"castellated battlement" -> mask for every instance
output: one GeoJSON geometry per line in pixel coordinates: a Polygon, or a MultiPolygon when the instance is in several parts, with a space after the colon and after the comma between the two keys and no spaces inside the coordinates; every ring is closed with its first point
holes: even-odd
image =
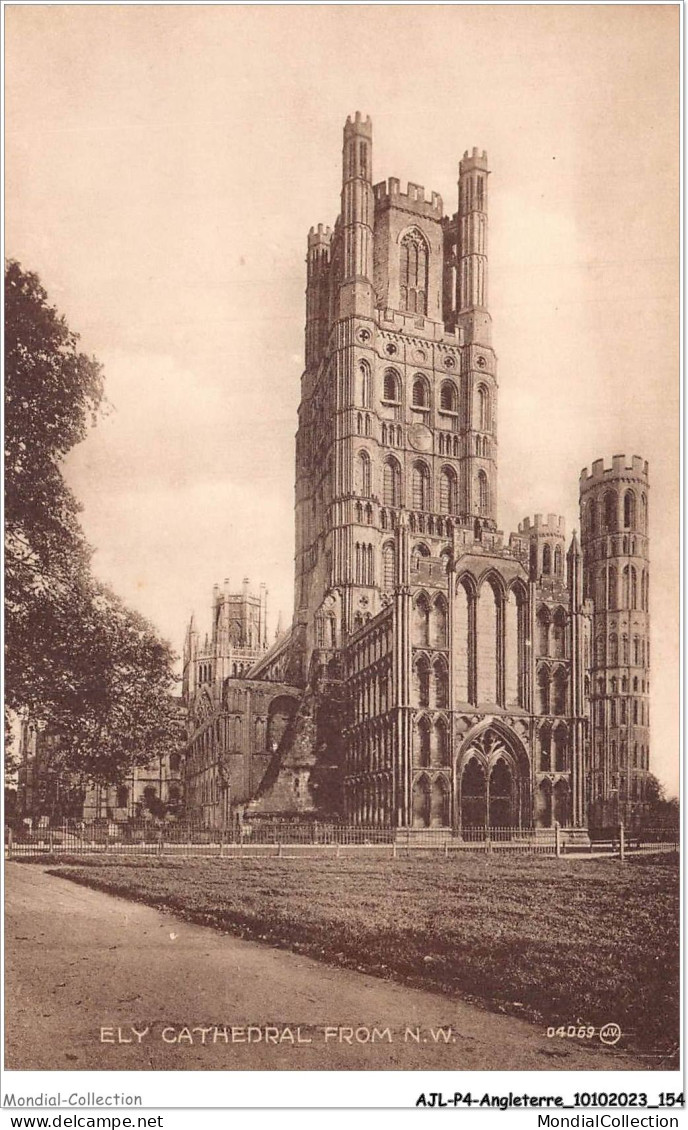
{"type": "Polygon", "coordinates": [[[486,150],[480,152],[477,147],[473,147],[471,154],[466,150],[460,162],[459,169],[460,174],[464,174],[476,169],[488,172],[487,164],[488,160],[486,150]]]}
{"type": "Polygon", "coordinates": [[[625,455],[621,454],[612,456],[612,467],[605,467],[605,459],[597,459],[592,464],[591,474],[587,467],[583,468],[580,475],[580,486],[581,490],[591,487],[601,482],[611,480],[617,477],[626,478],[630,475],[637,478],[647,481],[648,477],[648,461],[637,455],[632,456],[630,463],[625,455]]]}
{"type": "Polygon", "coordinates": [[[329,247],[332,239],[332,231],[330,227],[320,223],[315,227],[311,227],[308,234],[308,246],[309,250],[313,248],[322,246],[329,247]]]}
{"type": "Polygon", "coordinates": [[[398,178],[391,177],[386,181],[382,181],[375,185],[373,189],[376,207],[392,207],[396,205],[439,220],[443,219],[443,204],[442,197],[432,190],[429,201],[425,198],[425,187],[408,181],[406,194],[400,191],[400,182],[398,178]]]}
{"type": "Polygon", "coordinates": [[[542,514],[535,514],[533,521],[528,517],[519,523],[518,530],[519,534],[527,536],[554,536],[565,538],[565,521],[564,517],[550,513],[544,521],[542,514]]]}
{"type": "Polygon", "coordinates": [[[372,122],[370,116],[363,118],[360,112],[356,111],[353,120],[349,115],[344,127],[344,134],[345,138],[352,136],[363,136],[372,140],[372,122]]]}

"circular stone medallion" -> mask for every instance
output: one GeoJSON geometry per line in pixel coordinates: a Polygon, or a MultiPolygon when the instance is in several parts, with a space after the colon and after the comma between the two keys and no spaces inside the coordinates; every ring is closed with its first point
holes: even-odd
{"type": "Polygon", "coordinates": [[[433,447],[433,435],[429,428],[423,423],[418,422],[411,425],[408,431],[408,436],[410,444],[416,451],[423,452],[431,452],[433,447]]]}

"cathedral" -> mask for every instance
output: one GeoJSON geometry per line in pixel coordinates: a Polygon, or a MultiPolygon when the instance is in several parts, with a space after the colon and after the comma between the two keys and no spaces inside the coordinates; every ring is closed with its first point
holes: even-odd
{"type": "Polygon", "coordinates": [[[187,809],[211,826],[225,826],[238,811],[249,821],[268,817],[333,820],[372,827],[444,829],[455,836],[470,828],[565,828],[575,832],[643,815],[649,765],[648,466],[639,456],[595,460],[580,476],[580,540],[555,513],[524,518],[508,536],[498,529],[498,379],[488,306],[488,163],[485,151],[466,151],[459,164],[457,212],[446,216],[440,195],[393,178],[374,184],[372,122],[358,113],[344,124],[340,213],[332,228],[319,224],[307,234],[305,354],[295,451],[295,594],[292,626],[267,646],[266,596],[214,591],[212,635],[201,648],[193,621],[184,648],[184,700],[189,718],[184,770],[187,809]]]}

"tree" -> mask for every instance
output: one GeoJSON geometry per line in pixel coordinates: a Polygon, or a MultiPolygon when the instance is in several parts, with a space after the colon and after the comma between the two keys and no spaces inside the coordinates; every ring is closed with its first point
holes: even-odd
{"type": "Polygon", "coordinates": [[[78,339],[50,303],[38,277],[11,260],[6,267],[5,525],[6,707],[41,721],[57,739],[55,749],[62,766],[92,780],[113,781],[133,764],[141,764],[181,740],[178,720],[170,701],[174,657],[170,648],[141,616],[125,607],[115,594],[91,575],[91,552],[79,524],[79,504],[62,477],[61,460],[95,422],[103,401],[103,376],[99,362],[78,351],[78,339]]]}

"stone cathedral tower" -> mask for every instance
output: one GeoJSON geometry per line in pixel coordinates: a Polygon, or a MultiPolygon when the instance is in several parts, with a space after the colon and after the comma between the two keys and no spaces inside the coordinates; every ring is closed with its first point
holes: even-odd
{"type": "Polygon", "coordinates": [[[580,478],[581,525],[583,536],[585,595],[594,605],[589,689],[591,705],[590,817],[595,824],[611,824],[620,819],[630,821],[641,808],[645,798],[649,765],[649,700],[650,678],[648,509],[648,464],[636,455],[630,461],[618,454],[607,469],[602,459],[593,462],[590,475],[585,467],[580,478]]]}
{"type": "MultiPolygon", "coordinates": [[[[583,824],[585,716],[582,698],[582,608],[567,588],[563,524],[524,523],[506,545],[497,525],[497,379],[487,292],[488,155],[474,148],[459,161],[456,213],[445,217],[441,196],[412,183],[403,191],[396,177],[374,184],[372,122],[358,114],[343,127],[341,212],[332,230],[319,223],[308,235],[306,345],[296,449],[296,545],[292,677],[311,686],[319,671],[340,671],[349,712],[339,766],[344,813],[355,822],[456,828],[477,824],[583,824]]],[[[580,574],[578,543],[569,551],[569,572],[580,574]]]]}
{"type": "Polygon", "coordinates": [[[306,357],[296,445],[295,633],[302,649],[302,677],[306,677],[312,649],[325,644],[339,646],[346,636],[381,611],[383,593],[391,588],[393,531],[402,511],[407,511],[410,527],[430,536],[429,550],[448,550],[454,523],[473,530],[496,531],[497,477],[497,381],[487,301],[487,224],[488,174],[486,153],[465,154],[459,169],[458,213],[444,218],[441,196],[411,183],[404,194],[396,177],[372,186],[372,123],[358,114],[344,127],[341,210],[333,231],[319,223],[308,235],[307,272],[306,357]]]}
{"type": "Polygon", "coordinates": [[[446,216],[441,197],[417,184],[374,180],[372,122],[358,113],[344,125],[340,210],[332,229],[319,222],[307,238],[305,357],[295,445],[295,595],[292,627],[239,678],[223,679],[212,702],[202,687],[193,695],[189,761],[206,804],[226,813],[246,803],[254,816],[307,814],[365,825],[441,829],[452,835],[474,834],[474,830],[564,826],[570,838],[583,837],[590,816],[598,822],[635,814],[642,803],[648,762],[647,465],[615,458],[610,472],[597,463],[581,479],[582,547],[554,512],[525,519],[506,538],[498,527],[498,381],[488,301],[488,163],[485,151],[467,150],[458,163],[457,210],[446,216]]]}

